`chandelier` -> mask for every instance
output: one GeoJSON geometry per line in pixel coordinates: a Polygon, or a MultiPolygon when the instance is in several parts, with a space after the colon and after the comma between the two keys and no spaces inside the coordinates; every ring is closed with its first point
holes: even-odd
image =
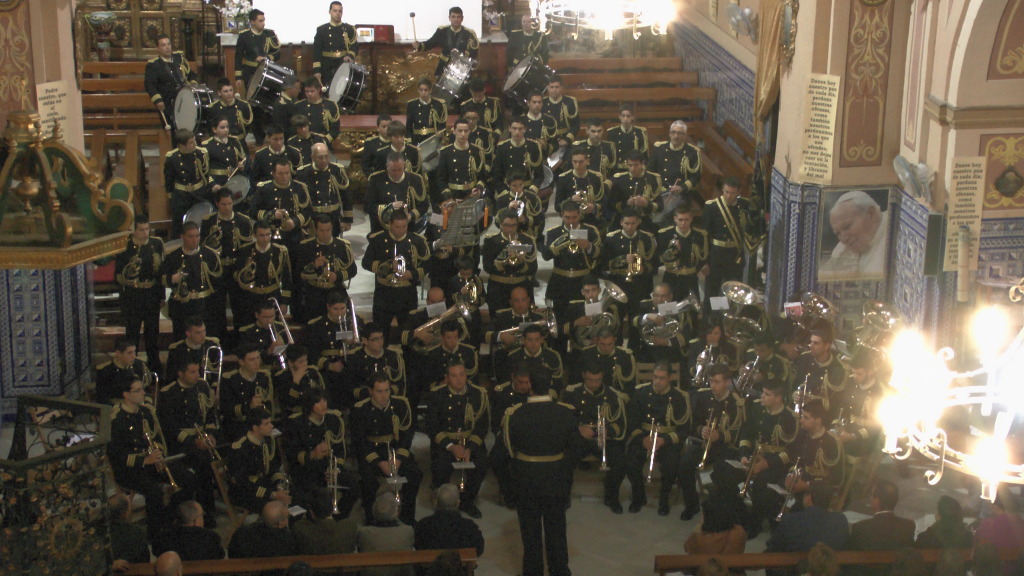
{"type": "Polygon", "coordinates": [[[638,39],[644,30],[649,29],[654,35],[663,35],[667,33],[668,24],[674,19],[674,4],[672,0],[613,0],[609,2],[589,2],[578,0],[531,0],[531,10],[539,24],[540,29],[549,32],[554,25],[566,26],[575,40],[582,30],[597,30],[604,31],[605,37],[610,39],[614,31],[627,29],[632,31],[634,38],[638,39]]]}
{"type": "MultiPolygon", "coordinates": [[[[893,369],[891,385],[895,393],[887,397],[879,408],[879,419],[883,424],[885,436],[884,451],[900,461],[909,458],[915,451],[936,464],[938,469],[926,471],[925,476],[930,485],[937,485],[947,467],[974,476],[981,481],[983,499],[994,501],[999,483],[1024,484],[1024,463],[1016,462],[1021,456],[1012,454],[1007,441],[1015,442],[1020,430],[1011,431],[1024,414],[1024,327],[1011,339],[1011,313],[1004,307],[990,307],[976,311],[972,324],[972,335],[980,366],[968,371],[958,371],[948,366],[956,355],[951,348],[943,348],[936,353],[931,351],[919,333],[903,332],[897,335],[889,352],[893,369]]],[[[1024,295],[1024,278],[1009,290],[1010,302],[1019,303],[1024,295]]]]}

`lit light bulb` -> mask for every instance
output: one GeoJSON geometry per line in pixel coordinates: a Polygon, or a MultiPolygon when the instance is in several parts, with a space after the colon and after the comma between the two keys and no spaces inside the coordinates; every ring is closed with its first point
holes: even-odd
{"type": "Polygon", "coordinates": [[[972,320],[972,336],[980,357],[983,364],[989,364],[1005,347],[1009,331],[1009,321],[1005,311],[993,306],[980,309],[975,314],[972,320]]]}

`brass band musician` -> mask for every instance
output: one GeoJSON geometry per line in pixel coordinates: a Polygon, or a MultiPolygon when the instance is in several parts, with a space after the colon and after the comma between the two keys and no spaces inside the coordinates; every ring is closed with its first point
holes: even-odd
{"type": "Polygon", "coordinates": [[[641,221],[639,213],[634,208],[626,207],[620,213],[620,229],[609,232],[606,236],[602,245],[602,266],[607,278],[624,291],[627,298],[624,311],[633,316],[639,311],[640,303],[653,289],[654,273],[657,267],[655,259],[656,242],[652,233],[640,229],[641,221]]]}
{"type": "Polygon", "coordinates": [[[400,326],[410,311],[417,306],[417,288],[424,274],[423,263],[431,256],[426,240],[420,235],[409,231],[409,215],[403,210],[396,210],[392,215],[387,229],[370,234],[361,266],[376,276],[372,315],[375,321],[390,329],[393,318],[397,320],[400,326]]]}
{"type": "Polygon", "coordinates": [[[707,262],[708,248],[707,234],[703,230],[692,228],[693,214],[688,204],[684,203],[676,207],[672,214],[674,225],[663,228],[659,231],[656,237],[658,249],[658,264],[665,267],[663,281],[669,284],[675,297],[681,299],[687,298],[691,294],[699,298],[698,273],[707,262]]]}
{"type": "Polygon", "coordinates": [[[644,364],[652,364],[660,359],[686,366],[686,357],[689,340],[695,330],[693,315],[686,311],[670,312],[662,310],[663,306],[669,306],[674,302],[679,305],[674,299],[674,293],[669,283],[663,282],[655,286],[651,293],[651,297],[640,302],[636,314],[631,317],[629,342],[637,361],[644,364]]]}
{"type": "MultiPolygon", "coordinates": [[[[243,245],[253,242],[254,222],[246,215],[234,210],[233,192],[226,188],[221,188],[213,194],[216,211],[205,218],[202,223],[200,232],[202,245],[216,252],[220,257],[222,266],[228,271],[234,268],[236,256],[243,245]]],[[[210,333],[219,338],[227,334],[227,321],[226,312],[229,299],[233,310],[237,310],[241,296],[241,289],[226,273],[218,281],[210,302],[210,333]]],[[[237,314],[233,314],[233,320],[240,318],[237,314]]],[[[239,328],[240,324],[236,322],[234,328],[239,328]]]]}
{"type": "Polygon", "coordinates": [[[319,370],[329,391],[331,404],[341,410],[350,407],[354,398],[353,391],[349,386],[345,367],[348,356],[358,344],[354,339],[356,332],[362,334],[365,329],[361,319],[353,314],[349,308],[350,302],[347,295],[339,291],[332,291],[328,296],[324,314],[311,320],[305,325],[302,335],[303,342],[308,350],[308,361],[319,370]],[[358,327],[354,326],[353,322],[357,323],[358,327]]]}
{"type": "Polygon", "coordinates": [[[555,181],[555,202],[557,207],[567,200],[571,199],[579,204],[584,223],[597,227],[604,228],[604,224],[601,220],[602,208],[607,199],[608,188],[610,184],[601,174],[588,168],[589,159],[585,150],[575,147],[570,151],[571,169],[558,175],[555,181]]]}
{"type": "Polygon", "coordinates": [[[424,42],[413,42],[414,51],[427,51],[440,47],[440,58],[434,73],[435,77],[440,77],[448,62],[452,51],[456,50],[472,59],[476,60],[478,56],[479,40],[474,30],[463,27],[463,21],[464,17],[463,10],[458,6],[450,8],[448,15],[450,24],[446,26],[439,26],[431,37],[424,42]]]}
{"type": "MultiPolygon", "coordinates": [[[[846,387],[846,370],[836,354],[832,352],[833,338],[831,329],[827,326],[811,332],[809,350],[801,354],[793,363],[793,383],[795,387],[793,394],[794,403],[799,406],[814,398],[820,399],[829,416],[835,418],[838,408],[834,410],[830,399],[846,387]]],[[[831,419],[827,419],[826,424],[831,423],[831,419]]]]}
{"type": "Polygon", "coordinates": [[[424,178],[408,167],[406,157],[399,152],[389,151],[386,157],[386,169],[368,175],[364,203],[364,209],[369,218],[371,234],[387,229],[395,211],[405,211],[411,221],[416,221],[430,209],[424,178]]]}
{"type": "Polygon", "coordinates": [[[223,273],[221,262],[216,252],[200,244],[200,236],[199,225],[194,222],[186,222],[182,229],[182,245],[165,256],[161,264],[159,272],[164,286],[171,289],[171,295],[168,301],[168,314],[172,321],[174,340],[179,340],[185,335],[185,319],[194,316],[206,317],[208,302],[214,291],[215,283],[223,273]]]}
{"type": "Polygon", "coordinates": [[[351,229],[353,218],[353,204],[349,178],[342,164],[330,161],[328,145],[320,143],[312,145],[311,151],[312,163],[298,168],[295,178],[307,186],[310,198],[310,209],[313,215],[324,214],[328,216],[332,224],[332,234],[339,237],[351,229]]]}
{"type": "Polygon", "coordinates": [[[238,307],[233,311],[242,319],[251,318],[260,303],[271,298],[277,299],[282,305],[289,303],[292,295],[292,267],[289,248],[272,241],[272,227],[266,220],[259,220],[254,226],[254,241],[238,250],[232,275],[239,288],[238,307]]]}
{"type": "Polygon", "coordinates": [[[147,217],[138,213],[134,220],[133,232],[126,245],[126,249],[115,257],[115,279],[120,286],[120,303],[125,325],[125,336],[131,344],[138,345],[140,332],[144,326],[145,334],[144,343],[147,359],[153,370],[159,372],[161,368],[159,352],[159,309],[166,296],[158,274],[164,255],[164,242],[158,238],[150,238],[150,225],[147,217]]]}
{"type": "Polygon", "coordinates": [[[600,258],[600,234],[595,227],[581,222],[581,209],[579,204],[571,200],[567,200],[560,205],[562,225],[547,232],[541,251],[545,260],[554,260],[554,266],[544,297],[553,301],[556,309],[565,309],[569,302],[582,292],[584,276],[590,275],[600,258]]]}
{"type": "MultiPolygon", "coordinates": [[[[251,204],[251,215],[257,222],[262,221],[272,224],[275,239],[290,249],[296,248],[302,236],[302,230],[309,218],[311,213],[309,194],[305,184],[292,178],[293,167],[289,161],[282,158],[274,159],[272,181],[262,183],[257,189],[251,204]]],[[[236,266],[241,265],[236,260],[236,266]]]]}
{"type": "Polygon", "coordinates": [[[311,130],[326,137],[328,141],[333,141],[340,134],[340,111],[337,103],[332,100],[324,98],[320,81],[314,77],[309,77],[302,82],[305,99],[296,101],[293,107],[293,115],[304,115],[309,121],[311,130]]]}
{"type": "Polygon", "coordinates": [[[705,204],[698,188],[701,178],[701,150],[687,140],[687,125],[681,121],[674,121],[669,128],[669,140],[655,143],[647,163],[648,169],[661,175],[666,187],[666,204],[670,205],[677,202],[679,207],[690,210],[705,204]]]}
{"type": "Polygon", "coordinates": [[[469,142],[470,127],[466,120],[459,118],[453,126],[454,142],[440,149],[437,173],[437,188],[440,193],[440,200],[445,201],[474,199],[480,197],[489,173],[489,169],[484,152],[481,148],[469,142]]]}
{"type": "Polygon", "coordinates": [[[254,184],[260,185],[274,178],[275,164],[279,160],[287,163],[292,170],[297,170],[302,164],[301,154],[299,150],[286,144],[285,135],[285,129],[283,125],[272,124],[266,128],[267,132],[267,144],[256,151],[253,158],[251,179],[254,184]]]}
{"type": "Polygon", "coordinates": [[[296,174],[296,178],[301,167],[310,165],[313,161],[313,147],[319,144],[324,145],[325,149],[330,142],[327,137],[323,134],[311,131],[309,119],[302,114],[295,114],[291,116],[289,123],[291,127],[292,135],[288,137],[286,141],[289,146],[294,148],[300,152],[300,166],[294,167],[296,174]]]}
{"type": "Polygon", "coordinates": [[[588,120],[587,127],[587,139],[573,142],[573,151],[579,150],[586,154],[588,161],[588,169],[599,173],[603,179],[607,179],[615,172],[615,168],[620,164],[614,143],[604,140],[605,132],[603,122],[596,118],[588,120]]]}
{"type": "Polygon", "coordinates": [[[284,319],[278,319],[277,309],[270,299],[261,302],[257,305],[253,313],[254,322],[244,326],[237,332],[241,342],[255,342],[260,346],[263,366],[269,368],[281,366],[282,360],[280,349],[288,344],[287,337],[288,331],[284,319]]]}
{"type": "Polygon", "coordinates": [[[329,408],[325,390],[313,388],[304,392],[299,400],[300,411],[290,416],[286,423],[283,438],[292,485],[293,503],[304,506],[309,506],[317,490],[325,487],[335,494],[337,513],[340,517],[347,517],[358,499],[358,476],[344,467],[347,457],[345,422],[340,411],[329,408]],[[334,477],[328,477],[329,470],[333,465],[334,477]]]}
{"type": "Polygon", "coordinates": [[[294,344],[287,347],[284,354],[286,366],[273,372],[273,388],[277,405],[283,420],[302,411],[302,398],[309,390],[314,389],[323,391],[327,389],[324,380],[318,369],[309,365],[309,357],[307,348],[301,344],[294,344]]]}
{"type": "Polygon", "coordinates": [[[368,397],[370,392],[369,385],[374,374],[384,373],[392,384],[392,395],[407,397],[406,365],[403,353],[395,347],[386,347],[386,339],[383,327],[372,321],[361,330],[362,346],[350,353],[345,366],[344,376],[347,382],[346,389],[352,390],[355,401],[368,397]]]}
{"type": "Polygon", "coordinates": [[[504,208],[498,212],[495,219],[498,224],[499,231],[486,236],[483,241],[482,256],[484,270],[489,274],[487,290],[489,303],[492,310],[497,311],[506,305],[514,288],[521,287],[529,292],[533,291],[533,282],[537,269],[537,249],[535,237],[520,232],[516,214],[511,208],[504,208]]]}
{"type": "MultiPolygon", "coordinates": [[[[535,186],[527,186],[527,176],[520,171],[516,170],[509,173],[505,180],[494,192],[493,202],[495,215],[500,215],[501,211],[507,208],[512,209],[512,215],[516,218],[518,229],[534,238],[541,238],[545,222],[546,203],[542,201],[535,186]]],[[[496,218],[496,223],[500,224],[500,218],[496,218]]]]}
{"type": "Polygon", "coordinates": [[[333,235],[333,225],[327,214],[314,214],[312,221],[315,227],[315,235],[301,242],[298,252],[296,266],[300,276],[299,305],[294,307],[292,311],[296,321],[305,322],[309,320],[311,315],[325,308],[329,293],[336,290],[345,291],[345,283],[356,275],[357,269],[350,242],[343,238],[339,238],[333,235]]]}
{"type": "Polygon", "coordinates": [[[642,154],[638,150],[628,153],[626,160],[627,170],[613,175],[611,179],[611,201],[606,203],[606,215],[609,207],[613,209],[615,213],[621,213],[627,207],[631,207],[636,210],[641,220],[640,228],[654,234],[658,229],[651,217],[662,208],[661,193],[664,187],[661,176],[656,173],[647,171],[642,154]]]}
{"type": "Polygon", "coordinates": [[[249,510],[262,510],[264,504],[274,499],[289,505],[291,500],[287,478],[282,468],[283,457],[272,436],[274,429],[270,412],[263,408],[255,408],[250,413],[247,420],[248,432],[233,443],[227,453],[227,467],[230,478],[229,493],[233,504],[249,510]]]}
{"type": "MultiPolygon", "coordinates": [[[[533,380],[543,379],[550,384],[552,390],[559,394],[565,387],[565,378],[561,354],[545,345],[545,335],[547,328],[537,324],[531,324],[522,329],[523,345],[510,353],[507,360],[507,364],[513,366],[527,366],[531,371],[533,380]]],[[[505,374],[500,374],[498,379],[504,379],[505,374]]]]}
{"type": "Polygon", "coordinates": [[[210,351],[212,347],[221,345],[220,339],[207,335],[207,330],[203,318],[199,316],[192,316],[185,320],[186,329],[184,338],[170,344],[167,358],[165,379],[168,383],[177,377],[178,371],[188,363],[197,363],[202,368],[207,367],[208,357],[212,354],[210,351]]]}
{"type": "MultiPolygon", "coordinates": [[[[607,130],[606,137],[615,147],[618,162],[614,168],[618,171],[626,170],[626,157],[632,150],[638,150],[646,157],[649,151],[649,139],[647,129],[634,124],[634,109],[631,103],[620,104],[618,116],[621,124],[607,130]]],[[[648,169],[663,176],[663,180],[666,178],[662,171],[654,168],[648,162],[648,169]]]]}
{"type": "Polygon", "coordinates": [[[472,111],[480,115],[478,121],[481,128],[499,135],[502,131],[503,117],[500,98],[486,96],[486,87],[483,78],[474,75],[469,81],[470,98],[462,100],[459,106],[460,115],[464,117],[472,111]]]}
{"type": "Polygon", "coordinates": [[[850,376],[844,389],[836,394],[832,401],[832,409],[835,415],[832,423],[833,429],[844,446],[844,452],[852,456],[863,456],[878,448],[882,432],[882,424],[876,417],[878,406],[888,391],[888,386],[877,377],[876,357],[873,352],[865,350],[856,352],[850,363],[850,376]]]}
{"type": "Polygon", "coordinates": [[[490,177],[489,181],[492,188],[498,188],[514,170],[526,175],[524,183],[527,187],[540,184],[543,176],[542,171],[542,166],[546,158],[543,146],[539,141],[526,138],[526,130],[525,119],[521,117],[514,117],[509,124],[509,138],[501,141],[495,146],[493,162],[490,167],[490,177]]]}
{"type": "Polygon", "coordinates": [[[137,346],[126,338],[119,338],[115,343],[111,360],[98,365],[96,369],[96,386],[93,401],[102,404],[114,404],[119,400],[121,389],[126,381],[132,379],[137,379],[143,382],[144,386],[148,389],[152,386],[152,373],[146,363],[136,357],[137,346]]]}
{"type": "Polygon", "coordinates": [[[767,485],[772,484],[782,485],[791,465],[783,461],[782,453],[796,438],[799,428],[798,416],[786,405],[787,386],[776,378],[762,382],[760,402],[750,403],[747,419],[741,428],[739,448],[742,463],[750,469],[750,484],[746,488],[753,504],[748,534],[760,533],[764,520],[777,513],[779,503],[774,491],[767,485]]]}
{"type": "Polygon", "coordinates": [[[239,368],[223,373],[220,390],[220,415],[224,439],[231,443],[245,435],[248,430],[248,419],[251,412],[259,407],[271,411],[275,395],[270,371],[262,367],[262,350],[257,342],[243,342],[237,349],[236,354],[239,360],[239,368]]]}

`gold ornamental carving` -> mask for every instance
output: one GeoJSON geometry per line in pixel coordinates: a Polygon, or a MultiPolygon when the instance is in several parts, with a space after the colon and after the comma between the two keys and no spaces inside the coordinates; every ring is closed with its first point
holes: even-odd
{"type": "Polygon", "coordinates": [[[840,166],[848,167],[877,166],[881,164],[881,152],[885,126],[886,94],[890,69],[890,57],[894,3],[887,0],[868,2],[863,0],[852,4],[852,15],[849,35],[843,117],[840,166]]]}
{"type": "Polygon", "coordinates": [[[20,6],[23,0],[0,0],[0,12],[10,11],[20,6]]]}
{"type": "MultiPolygon", "coordinates": [[[[34,92],[34,86],[31,59],[31,45],[28,33],[29,27],[27,10],[10,11],[11,6],[0,12],[0,109],[17,109],[25,93],[17,84],[18,79],[25,80],[34,92]]],[[[34,100],[34,95],[28,96],[34,100]]]]}
{"type": "Polygon", "coordinates": [[[1024,78],[1024,0],[1010,0],[1007,5],[1000,20],[995,36],[988,76],[989,80],[1019,79],[1024,78]]]}
{"type": "Polygon", "coordinates": [[[1024,134],[1005,134],[1001,135],[985,135],[982,139],[982,152],[987,164],[987,178],[983,203],[984,208],[988,210],[1015,210],[1024,208],[1024,194],[1021,190],[1021,174],[1024,174],[1024,134]]]}

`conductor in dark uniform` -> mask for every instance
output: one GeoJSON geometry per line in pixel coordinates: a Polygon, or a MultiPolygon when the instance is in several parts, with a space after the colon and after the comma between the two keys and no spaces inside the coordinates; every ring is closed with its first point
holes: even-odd
{"type": "Polygon", "coordinates": [[[170,37],[164,34],[157,36],[157,44],[158,56],[148,61],[145,69],[144,84],[146,90],[158,111],[162,113],[162,124],[173,130],[177,128],[174,119],[174,104],[177,93],[185,84],[194,82],[195,76],[182,52],[173,50],[170,37]]]}
{"type": "Polygon", "coordinates": [[[330,21],[318,27],[313,40],[313,49],[314,55],[313,74],[325,87],[330,87],[335,73],[343,62],[352,62],[358,53],[358,46],[354,27],[347,23],[342,22],[343,6],[340,1],[332,1],[329,8],[330,21]]]}
{"type": "Polygon", "coordinates": [[[512,472],[520,530],[524,548],[522,572],[523,576],[541,576],[545,575],[544,554],[547,553],[548,573],[552,576],[570,576],[566,527],[566,508],[572,485],[572,452],[579,436],[578,419],[572,407],[552,400],[548,393],[548,382],[538,381],[533,383],[530,396],[525,403],[509,409],[504,426],[504,437],[507,451],[513,457],[512,472]]]}

